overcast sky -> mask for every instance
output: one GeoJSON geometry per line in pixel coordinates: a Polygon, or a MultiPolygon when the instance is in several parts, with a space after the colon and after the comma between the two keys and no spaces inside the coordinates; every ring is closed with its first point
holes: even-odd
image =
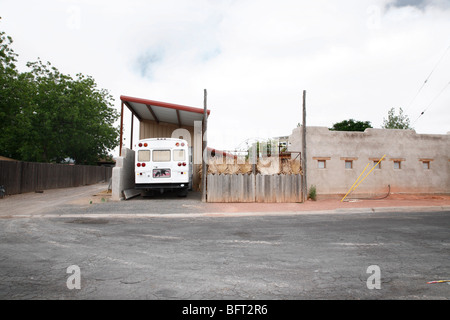
{"type": "MultiPolygon", "coordinates": [[[[380,128],[390,108],[403,107],[417,133],[446,134],[450,129],[450,0],[343,0],[337,1],[269,0],[130,0],[126,1],[104,0],[0,0],[1,29],[14,39],[13,49],[19,56],[20,67],[24,71],[26,62],[40,59],[50,62],[64,73],[74,75],[80,73],[93,76],[100,88],[108,89],[115,99],[116,108],[120,110],[120,95],[125,95],[203,108],[203,89],[208,89],[208,106],[211,111],[208,126],[209,146],[233,150],[247,139],[289,135],[301,120],[302,92],[307,90],[307,125],[331,127],[334,123],[351,118],[371,122],[373,127],[380,128]]],[[[130,128],[127,114],[125,121],[128,132],[130,128]]]]}

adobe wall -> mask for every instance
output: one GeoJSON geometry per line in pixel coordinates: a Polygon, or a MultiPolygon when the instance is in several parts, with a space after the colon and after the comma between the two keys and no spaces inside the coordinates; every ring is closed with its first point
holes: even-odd
{"type": "MultiPolygon", "coordinates": [[[[450,135],[418,134],[413,130],[368,129],[364,132],[331,131],[325,127],[307,127],[306,131],[307,159],[307,178],[308,190],[311,185],[316,185],[318,194],[329,194],[342,195],[346,193],[357,179],[368,163],[371,163],[361,178],[365,176],[374,165],[374,161],[387,155],[381,164],[381,169],[374,169],[352,194],[382,194],[387,192],[389,184],[393,193],[450,193],[450,135]],[[353,168],[345,169],[345,160],[352,161],[353,168]],[[430,169],[424,169],[423,161],[429,161],[430,169]],[[319,161],[325,161],[325,168],[319,168],[319,161]],[[400,161],[400,168],[394,168],[394,161],[400,161]]],[[[302,126],[294,129],[289,139],[289,150],[296,151],[302,151],[302,126]]]]}

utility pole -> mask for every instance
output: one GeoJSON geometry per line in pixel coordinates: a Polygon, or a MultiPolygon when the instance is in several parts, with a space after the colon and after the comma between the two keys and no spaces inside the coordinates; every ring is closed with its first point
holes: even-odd
{"type": "Polygon", "coordinates": [[[120,141],[119,152],[119,156],[122,156],[122,152],[123,138],[123,119],[124,107],[124,103],[122,100],[121,105],[121,112],[120,129],[120,141]]]}
{"type": "Polygon", "coordinates": [[[203,143],[202,162],[202,202],[206,202],[207,198],[207,176],[206,178],[207,172],[207,159],[208,155],[207,150],[207,120],[208,116],[207,111],[207,91],[208,90],[204,89],[204,105],[203,126],[203,130],[202,139],[203,143]]]}
{"type": "Polygon", "coordinates": [[[302,135],[302,169],[303,173],[302,178],[302,194],[303,202],[306,202],[307,198],[307,164],[306,143],[306,90],[304,90],[303,93],[303,114],[302,135]]]}

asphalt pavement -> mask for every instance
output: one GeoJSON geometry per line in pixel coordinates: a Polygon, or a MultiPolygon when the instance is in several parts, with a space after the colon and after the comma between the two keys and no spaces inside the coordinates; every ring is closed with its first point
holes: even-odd
{"type": "Polygon", "coordinates": [[[179,300],[183,301],[200,300],[325,300],[331,299],[344,300],[449,300],[450,286],[447,282],[430,284],[429,281],[448,280],[450,276],[450,212],[446,198],[416,200],[414,207],[408,198],[395,208],[392,203],[368,202],[362,207],[363,200],[347,203],[334,200],[326,200],[301,204],[203,204],[197,193],[190,193],[186,199],[169,194],[118,202],[110,202],[102,184],[74,190],[52,190],[39,194],[17,195],[0,200],[0,300],[88,300],[95,299],[179,300]]]}

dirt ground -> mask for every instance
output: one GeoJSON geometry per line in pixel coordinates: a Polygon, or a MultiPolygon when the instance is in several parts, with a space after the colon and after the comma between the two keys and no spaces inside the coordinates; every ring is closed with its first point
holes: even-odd
{"type": "Polygon", "coordinates": [[[108,184],[95,184],[97,185],[84,186],[76,188],[67,188],[61,189],[45,190],[42,192],[18,194],[4,197],[5,198],[0,199],[0,216],[13,216],[19,214],[27,214],[44,213],[49,209],[67,204],[82,205],[93,203],[105,202],[111,197],[107,194],[108,184]]]}
{"type": "Polygon", "coordinates": [[[450,195],[402,195],[391,194],[387,198],[378,200],[358,199],[342,200],[335,198],[323,198],[316,201],[308,200],[304,203],[250,203],[246,204],[242,203],[232,203],[210,204],[224,212],[240,212],[251,211],[255,212],[268,211],[320,211],[353,208],[378,208],[383,207],[387,208],[412,207],[435,207],[450,206],[450,195]]]}

